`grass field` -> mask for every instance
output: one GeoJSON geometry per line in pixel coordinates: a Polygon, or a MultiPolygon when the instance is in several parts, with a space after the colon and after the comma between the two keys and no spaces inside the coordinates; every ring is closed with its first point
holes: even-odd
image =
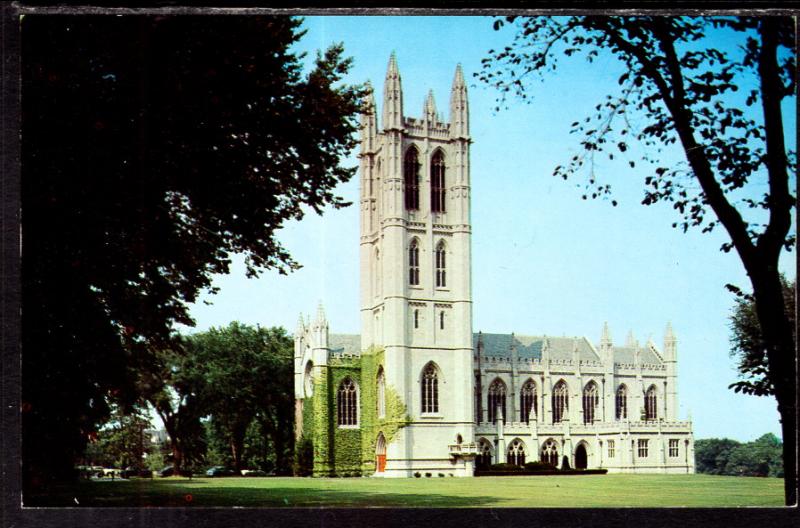
{"type": "Polygon", "coordinates": [[[500,508],[511,507],[623,508],[628,507],[702,507],[783,506],[783,481],[778,479],[692,475],[613,475],[565,476],[396,479],[361,478],[341,479],[281,478],[173,478],[83,482],[74,486],[50,490],[47,494],[25,497],[24,506],[231,506],[254,507],[436,507],[500,508]]]}

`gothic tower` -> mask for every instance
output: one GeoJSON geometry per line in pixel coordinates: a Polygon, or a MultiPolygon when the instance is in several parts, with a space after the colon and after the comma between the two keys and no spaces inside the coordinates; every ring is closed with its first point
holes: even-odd
{"type": "MultiPolygon", "coordinates": [[[[454,472],[450,445],[474,442],[472,362],[471,233],[470,219],[469,130],[467,91],[460,65],[456,69],[450,96],[450,123],[445,122],[437,112],[432,91],[427,95],[420,119],[404,116],[401,77],[393,53],[385,77],[380,124],[372,95],[368,95],[362,120],[360,167],[361,244],[361,349],[383,349],[386,386],[394,389],[404,403],[411,421],[387,447],[385,476],[409,476],[421,470],[454,472]]],[[[460,474],[472,474],[472,460],[456,457],[456,471],[460,474]]]]}

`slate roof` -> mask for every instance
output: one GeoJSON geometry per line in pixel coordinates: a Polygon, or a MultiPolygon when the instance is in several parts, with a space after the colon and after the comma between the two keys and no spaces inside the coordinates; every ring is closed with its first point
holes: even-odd
{"type": "MultiPolygon", "coordinates": [[[[541,359],[545,336],[528,336],[524,335],[481,333],[484,355],[505,358],[510,358],[512,341],[515,346],[520,359],[541,359]]],[[[550,357],[555,360],[571,360],[574,345],[577,341],[579,358],[583,361],[602,361],[586,338],[546,336],[549,343],[550,357]]],[[[359,334],[329,334],[329,345],[332,353],[343,354],[361,355],[361,339],[359,334]]],[[[635,347],[627,346],[613,346],[615,363],[630,364],[634,363],[635,347]]],[[[640,363],[662,365],[662,361],[649,345],[639,346],[640,363]]],[[[473,348],[477,347],[479,333],[473,333],[473,348]]]]}
{"type": "MultiPolygon", "coordinates": [[[[481,333],[484,356],[491,356],[505,358],[510,358],[512,341],[516,348],[517,354],[520,359],[532,358],[542,360],[542,348],[545,338],[548,340],[551,360],[571,360],[574,346],[577,342],[579,358],[582,361],[602,361],[586,338],[580,337],[530,336],[511,334],[501,334],[481,333]]],[[[613,346],[614,363],[634,363],[635,348],[613,346]]],[[[641,364],[662,364],[661,358],[647,345],[643,347],[639,346],[641,364]]],[[[476,348],[479,334],[475,333],[473,337],[473,348],[476,348]]]]}
{"type": "MultiPolygon", "coordinates": [[[[627,346],[621,347],[613,346],[615,363],[633,364],[635,360],[634,360],[636,348],[627,346]]],[[[647,344],[645,347],[639,346],[640,358],[640,362],[643,364],[661,364],[662,360],[658,356],[647,344]]]]}
{"type": "Polygon", "coordinates": [[[333,353],[340,353],[356,355],[360,355],[361,349],[361,341],[360,334],[329,334],[328,338],[330,350],[333,353]]]}
{"type": "MultiPolygon", "coordinates": [[[[531,358],[542,359],[542,347],[546,338],[549,343],[550,358],[557,360],[568,360],[572,359],[573,348],[577,343],[579,359],[585,361],[600,361],[598,355],[593,351],[591,346],[585,338],[532,336],[505,334],[493,334],[481,333],[484,356],[511,357],[511,346],[513,342],[519,358],[524,359],[531,358]]],[[[479,333],[473,336],[473,347],[477,347],[479,333]]]]}

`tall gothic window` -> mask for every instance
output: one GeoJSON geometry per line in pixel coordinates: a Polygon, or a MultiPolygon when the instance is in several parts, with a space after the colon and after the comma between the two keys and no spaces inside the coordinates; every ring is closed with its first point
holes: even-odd
{"type": "Polygon", "coordinates": [[[657,419],[657,398],[656,389],[655,385],[651,385],[647,391],[645,397],[645,421],[653,421],[657,419]]]}
{"type": "Polygon", "coordinates": [[[339,426],[354,426],[358,424],[358,399],[356,386],[352,379],[348,377],[340,383],[337,395],[337,422],[339,426]]]}
{"type": "Polygon", "coordinates": [[[417,329],[419,328],[419,310],[417,309],[415,310],[414,311],[414,328],[417,329]]]}
{"type": "Polygon", "coordinates": [[[475,378],[475,384],[474,382],[475,391],[474,393],[475,399],[476,423],[480,424],[483,420],[482,409],[481,386],[481,375],[476,373],[475,378]]]}
{"type": "Polygon", "coordinates": [[[438,150],[434,155],[431,164],[431,208],[432,212],[445,212],[446,208],[445,171],[444,157],[442,151],[438,150]]]}
{"type": "Polygon", "coordinates": [[[530,414],[532,409],[537,409],[537,395],[536,386],[533,380],[528,380],[523,386],[520,392],[520,422],[529,423],[530,414]]]}
{"type": "Polygon", "coordinates": [[[446,251],[444,241],[440,241],[436,248],[435,252],[436,274],[436,287],[446,287],[446,251]]]}
{"type": "Polygon", "coordinates": [[[508,448],[507,457],[507,463],[512,464],[516,466],[523,466],[525,463],[525,458],[524,445],[521,440],[517,439],[513,440],[508,448]]]}
{"type": "Polygon", "coordinates": [[[616,392],[616,420],[622,420],[627,419],[627,389],[625,385],[621,384],[618,388],[616,392]]]}
{"type": "Polygon", "coordinates": [[[419,267],[419,244],[416,238],[412,240],[409,249],[409,285],[419,285],[419,276],[420,272],[419,267]]]}
{"type": "Polygon", "coordinates": [[[543,445],[541,453],[541,462],[549,464],[555,467],[558,465],[558,450],[556,442],[552,439],[548,439],[543,445]]]}
{"type": "Polygon", "coordinates": [[[436,367],[433,363],[428,363],[423,371],[421,387],[422,392],[421,396],[422,408],[422,413],[436,413],[439,411],[438,400],[438,375],[436,367]]]}
{"type": "Polygon", "coordinates": [[[385,377],[383,368],[381,367],[378,372],[377,381],[376,408],[378,417],[381,418],[385,417],[385,377]]]}
{"type": "Polygon", "coordinates": [[[498,378],[492,382],[489,388],[487,401],[488,409],[488,417],[490,423],[495,423],[498,418],[498,407],[502,414],[504,424],[505,423],[506,411],[506,386],[504,382],[498,378]]]}
{"type": "Polygon", "coordinates": [[[404,184],[405,204],[406,210],[419,210],[419,173],[420,165],[418,159],[418,154],[416,148],[410,147],[406,153],[404,160],[404,184]]]}
{"type": "Polygon", "coordinates": [[[585,424],[592,424],[595,420],[595,414],[599,399],[598,396],[598,389],[596,383],[592,381],[585,386],[583,393],[583,415],[585,424]]]}
{"type": "Polygon", "coordinates": [[[445,315],[444,311],[440,311],[440,318],[439,316],[440,322],[440,329],[442,330],[444,329],[445,319],[445,315]]]}
{"type": "Polygon", "coordinates": [[[566,383],[562,380],[556,384],[553,390],[552,397],[552,403],[553,423],[561,423],[566,413],[568,410],[568,391],[566,383]]]}
{"type": "Polygon", "coordinates": [[[613,440],[609,440],[607,441],[608,453],[608,458],[614,459],[615,455],[615,441],[613,440]]]}

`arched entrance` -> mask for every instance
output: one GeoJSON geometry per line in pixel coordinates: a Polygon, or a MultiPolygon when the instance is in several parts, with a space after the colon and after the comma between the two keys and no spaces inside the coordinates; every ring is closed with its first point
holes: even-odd
{"type": "Polygon", "coordinates": [[[584,444],[580,443],[577,447],[575,453],[575,469],[586,469],[588,464],[587,461],[588,458],[586,449],[584,444]]]}
{"type": "Polygon", "coordinates": [[[481,438],[479,442],[479,454],[476,458],[476,465],[477,469],[487,469],[491,466],[493,459],[493,452],[492,447],[490,442],[483,438],[481,438]]]}
{"type": "Polygon", "coordinates": [[[376,473],[383,473],[385,469],[386,461],[386,445],[385,438],[383,433],[379,433],[376,443],[376,473]]]}

